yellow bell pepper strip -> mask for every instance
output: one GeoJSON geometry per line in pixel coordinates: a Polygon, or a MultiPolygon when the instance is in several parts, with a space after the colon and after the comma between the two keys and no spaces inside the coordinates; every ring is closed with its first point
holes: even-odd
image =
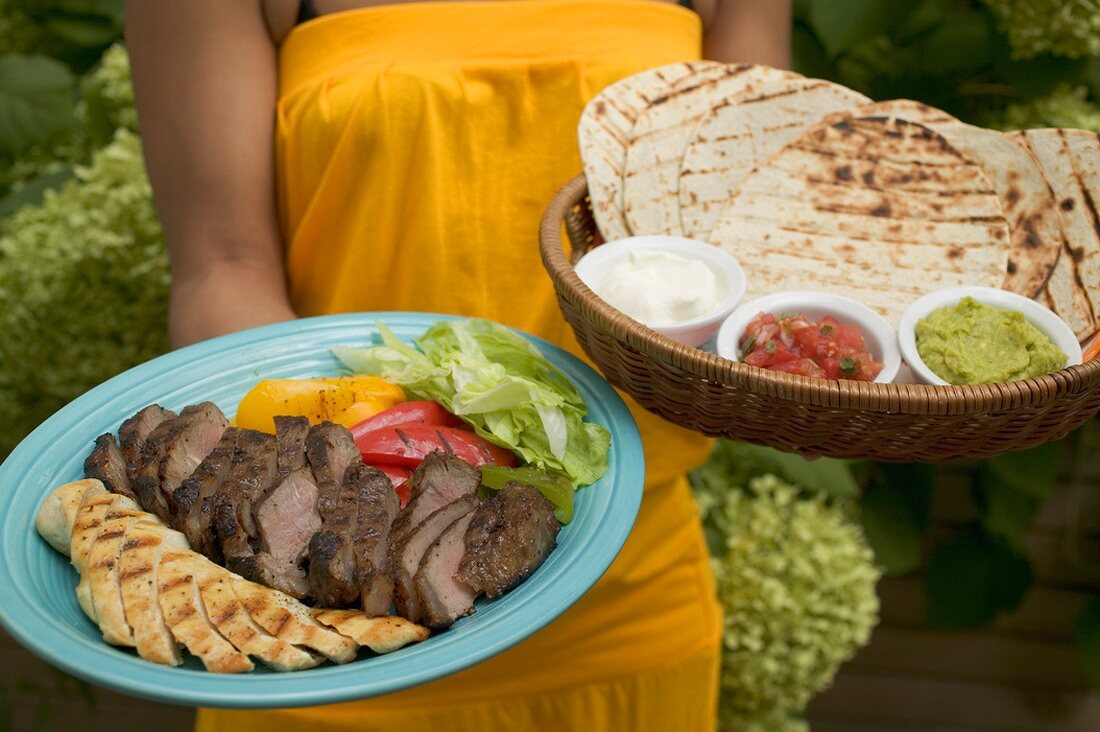
{"type": "Polygon", "coordinates": [[[402,388],[375,376],[352,376],[311,379],[273,379],[261,381],[247,393],[238,406],[235,422],[236,427],[274,433],[274,416],[305,416],[313,425],[328,420],[349,428],[369,417],[406,400],[402,388]]]}

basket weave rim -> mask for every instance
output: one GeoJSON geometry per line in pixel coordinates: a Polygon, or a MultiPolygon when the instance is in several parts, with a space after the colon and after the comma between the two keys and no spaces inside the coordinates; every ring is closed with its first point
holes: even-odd
{"type": "Polygon", "coordinates": [[[563,223],[571,209],[584,203],[588,193],[585,177],[581,174],[570,180],[559,190],[546,209],[540,227],[540,251],[543,263],[557,290],[585,308],[584,315],[595,325],[640,353],[707,380],[774,398],[835,408],[901,414],[977,414],[1040,406],[1072,394],[1076,395],[1100,387],[1100,359],[1094,359],[1082,365],[1068,367],[1050,374],[1016,381],[964,386],[945,386],[826,380],[771,371],[737,362],[679,343],[631,319],[596,296],[578,277],[565,250],[562,234],[563,223]]]}

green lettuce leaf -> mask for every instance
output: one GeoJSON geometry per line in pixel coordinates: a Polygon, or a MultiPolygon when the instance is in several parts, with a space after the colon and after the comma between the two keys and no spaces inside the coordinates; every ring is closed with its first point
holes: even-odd
{"type": "Polygon", "coordinates": [[[438,322],[416,341],[416,349],[402,342],[382,324],[378,324],[382,344],[367,348],[335,347],[332,353],[353,372],[380,376],[402,386],[413,398],[434,400],[473,426],[479,435],[518,454],[529,464],[566,475],[575,486],[590,484],[606,473],[610,434],[605,427],[582,420],[588,410],[578,389],[526,339],[505,328],[483,319],[438,322]]]}

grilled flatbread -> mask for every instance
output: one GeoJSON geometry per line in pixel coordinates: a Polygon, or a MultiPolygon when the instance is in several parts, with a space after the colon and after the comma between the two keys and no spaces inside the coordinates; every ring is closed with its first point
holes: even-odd
{"type": "Polygon", "coordinates": [[[871,102],[864,95],[828,81],[800,78],[778,78],[764,80],[753,91],[734,95],[702,116],[695,127],[682,159],[678,188],[678,194],[682,231],[685,236],[706,239],[737,189],[754,168],[829,114],[851,109],[871,102]]]}
{"type": "Polygon", "coordinates": [[[1043,295],[1045,303],[1068,323],[1082,342],[1100,328],[1100,136],[1092,132],[1070,129],[1039,129],[1012,133],[1012,137],[1027,144],[1034,153],[1053,192],[1065,235],[1066,246],[1043,295]]]}
{"type": "Polygon", "coordinates": [[[239,650],[258,659],[276,671],[290,671],[315,667],[325,660],[323,656],[311,654],[283,640],[269,634],[257,625],[236,598],[231,581],[233,573],[211,562],[203,556],[192,551],[188,569],[198,581],[199,593],[208,612],[219,632],[239,650]]]}
{"type": "Polygon", "coordinates": [[[623,214],[623,193],[622,182],[630,133],[639,115],[651,105],[659,103],[677,90],[723,76],[727,73],[727,65],[706,61],[666,65],[631,76],[605,88],[590,101],[583,111],[578,128],[578,139],[594,215],[598,228],[606,241],[630,236],[630,232],[623,214]]]}
{"type": "Polygon", "coordinates": [[[1024,145],[1002,133],[966,124],[938,109],[910,100],[894,100],[867,105],[852,112],[859,116],[885,116],[919,123],[942,135],[958,150],[982,168],[998,196],[1010,228],[1011,245],[1003,288],[1030,297],[1035,297],[1041,293],[1057,263],[1064,247],[1064,239],[1052,192],[1035,158],[1024,145]]]}
{"type": "Polygon", "coordinates": [[[361,646],[365,646],[374,652],[382,654],[391,652],[411,643],[426,640],[430,635],[430,631],[426,628],[401,617],[370,617],[360,610],[318,610],[313,615],[323,624],[333,628],[341,634],[352,639],[361,646]]]}
{"type": "Polygon", "coordinates": [[[152,522],[139,521],[131,524],[125,534],[118,565],[120,587],[127,620],[133,629],[135,645],[138,653],[143,659],[159,664],[176,666],[182,663],[179,646],[165,622],[158,598],[158,568],[164,551],[185,552],[189,547],[184,535],[152,522]]]}
{"type": "Polygon", "coordinates": [[[983,171],[931,129],[910,121],[841,116],[819,124],[782,150],[746,179],[709,239],[741,261],[748,275],[749,297],[790,289],[818,289],[852,297],[875,309],[895,325],[911,301],[930,291],[956,285],[999,286],[1004,279],[1009,243],[1009,230],[998,199],[983,171]]]}
{"type": "Polygon", "coordinates": [[[358,647],[354,641],[319,624],[310,614],[304,605],[280,592],[232,575],[231,582],[236,598],[245,608],[253,620],[268,633],[287,642],[317,651],[336,663],[344,663],[355,659],[358,647]]]}
{"type": "Polygon", "coordinates": [[[167,551],[162,554],[158,569],[158,598],[165,622],[171,630],[173,637],[184,645],[194,655],[200,659],[208,671],[223,673],[238,673],[252,670],[254,666],[248,657],[236,648],[220,634],[208,614],[200,595],[193,564],[196,553],[189,551],[167,551]]]}
{"type": "Polygon", "coordinates": [[[640,114],[631,131],[628,142],[623,183],[624,214],[628,227],[633,234],[682,234],[678,193],[681,163],[697,122],[714,107],[732,102],[742,95],[753,95],[760,86],[770,82],[801,78],[796,73],[759,66],[729,66],[722,77],[684,86],[670,93],[657,104],[650,105],[640,114]]]}

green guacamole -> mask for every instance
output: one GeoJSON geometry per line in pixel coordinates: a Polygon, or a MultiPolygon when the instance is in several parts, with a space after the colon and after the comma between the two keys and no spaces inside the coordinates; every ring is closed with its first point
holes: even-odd
{"type": "Polygon", "coordinates": [[[1046,374],[1064,367],[1069,358],[1020,313],[983,304],[967,296],[955,305],[939,308],[917,323],[915,330],[917,350],[922,359],[931,370],[950,384],[960,385],[989,383],[1015,380],[1046,374]]]}

